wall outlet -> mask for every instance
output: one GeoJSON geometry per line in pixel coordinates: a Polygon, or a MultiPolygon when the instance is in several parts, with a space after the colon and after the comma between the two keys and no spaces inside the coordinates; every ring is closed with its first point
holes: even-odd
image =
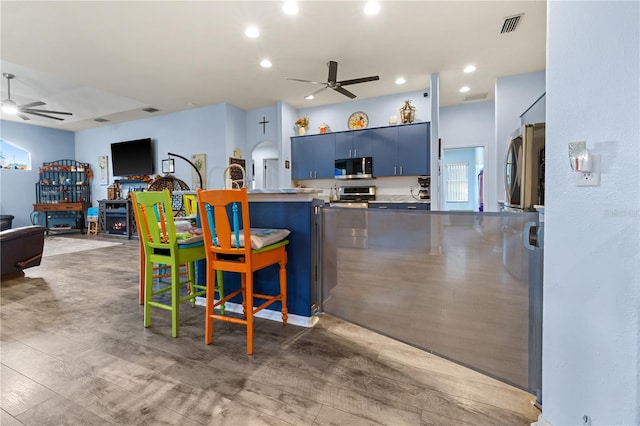
{"type": "Polygon", "coordinates": [[[593,155],[592,158],[592,172],[586,173],[580,172],[576,172],[576,186],[600,186],[600,155],[593,155]]]}

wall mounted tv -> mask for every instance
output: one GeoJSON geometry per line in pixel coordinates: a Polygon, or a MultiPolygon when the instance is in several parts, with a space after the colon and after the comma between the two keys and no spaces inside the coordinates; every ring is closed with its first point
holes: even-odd
{"type": "Polygon", "coordinates": [[[151,138],[142,139],[112,143],[111,148],[112,163],[114,176],[125,176],[152,175],[154,172],[153,150],[151,138]]]}

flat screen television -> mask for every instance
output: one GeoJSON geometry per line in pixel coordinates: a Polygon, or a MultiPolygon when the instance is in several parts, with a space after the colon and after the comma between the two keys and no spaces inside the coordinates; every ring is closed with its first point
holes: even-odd
{"type": "Polygon", "coordinates": [[[124,176],[153,175],[154,169],[152,142],[150,138],[112,143],[111,150],[113,173],[114,176],[124,176]]]}

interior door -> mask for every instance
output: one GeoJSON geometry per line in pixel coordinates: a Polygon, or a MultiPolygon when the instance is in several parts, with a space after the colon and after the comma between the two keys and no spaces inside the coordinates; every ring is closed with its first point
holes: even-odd
{"type": "Polygon", "coordinates": [[[271,189],[279,187],[278,182],[278,159],[274,158],[263,159],[264,168],[264,172],[263,179],[265,189],[271,189]]]}

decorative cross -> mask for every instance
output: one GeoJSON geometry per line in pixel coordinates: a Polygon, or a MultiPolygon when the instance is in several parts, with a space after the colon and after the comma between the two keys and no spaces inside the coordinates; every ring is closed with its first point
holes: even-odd
{"type": "Polygon", "coordinates": [[[262,121],[258,123],[263,125],[263,134],[267,133],[266,132],[266,124],[270,122],[268,121],[266,121],[266,117],[263,116],[263,121],[262,121]]]}

